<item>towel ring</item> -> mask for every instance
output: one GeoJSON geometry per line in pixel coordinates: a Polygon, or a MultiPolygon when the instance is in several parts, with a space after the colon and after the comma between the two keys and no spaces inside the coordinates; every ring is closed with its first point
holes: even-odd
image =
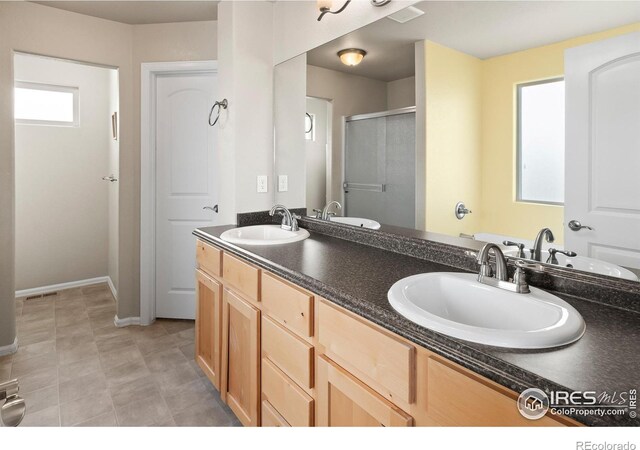
{"type": "Polygon", "coordinates": [[[222,108],[226,110],[228,106],[228,102],[226,98],[221,101],[216,101],[212,107],[209,116],[208,122],[210,126],[214,126],[218,121],[220,117],[221,112],[222,108]],[[217,106],[218,108],[217,115],[215,119],[212,124],[211,120],[214,110],[217,106]]]}
{"type": "Polygon", "coordinates": [[[307,130],[305,130],[305,134],[311,133],[311,132],[313,129],[313,118],[308,112],[304,114],[309,118],[309,129],[307,130]]]}

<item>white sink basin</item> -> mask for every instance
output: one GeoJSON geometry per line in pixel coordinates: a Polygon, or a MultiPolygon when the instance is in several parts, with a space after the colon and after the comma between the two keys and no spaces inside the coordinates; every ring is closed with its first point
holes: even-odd
{"type": "MultiPolygon", "coordinates": [[[[574,269],[584,271],[626,279],[638,281],[638,277],[631,271],[615,264],[592,258],[580,256],[572,257],[568,257],[560,253],[556,253],[556,257],[558,261],[558,267],[566,267],[569,263],[574,269]]],[[[505,250],[503,253],[507,256],[517,257],[519,251],[514,249],[512,250],[505,250]]],[[[546,261],[549,255],[548,251],[543,250],[541,257],[542,262],[546,261]]]]}
{"type": "Polygon", "coordinates": [[[369,219],[364,218],[348,217],[344,217],[337,216],[330,218],[331,222],[340,223],[346,224],[358,227],[366,228],[375,230],[380,229],[381,225],[379,222],[369,219]]]}
{"type": "Polygon", "coordinates": [[[570,305],[558,297],[533,287],[530,294],[518,294],[479,283],[475,274],[448,273],[427,273],[404,278],[393,285],[388,293],[389,302],[396,311],[413,322],[448,336],[492,346],[525,349],[539,349],[555,347],[575,342],[584,334],[585,324],[580,314],[570,305]]]}
{"type": "Polygon", "coordinates": [[[259,225],[255,226],[241,227],[225,231],[221,234],[220,238],[225,241],[235,244],[244,245],[262,245],[260,246],[286,244],[303,240],[309,237],[309,232],[303,228],[298,231],[290,231],[284,230],[278,225],[259,225]]]}

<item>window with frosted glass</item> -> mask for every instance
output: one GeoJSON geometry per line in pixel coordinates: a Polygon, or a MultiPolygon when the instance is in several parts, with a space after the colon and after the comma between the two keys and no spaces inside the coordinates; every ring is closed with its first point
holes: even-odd
{"type": "Polygon", "coordinates": [[[545,81],[518,85],[518,123],[517,150],[518,162],[517,185],[517,201],[553,204],[564,204],[564,132],[565,128],[564,79],[554,79],[545,81]]]}
{"type": "Polygon", "coordinates": [[[15,84],[14,99],[14,116],[17,123],[27,124],[69,126],[78,126],[78,89],[73,87],[58,86],[33,83],[19,82],[15,84]]]}

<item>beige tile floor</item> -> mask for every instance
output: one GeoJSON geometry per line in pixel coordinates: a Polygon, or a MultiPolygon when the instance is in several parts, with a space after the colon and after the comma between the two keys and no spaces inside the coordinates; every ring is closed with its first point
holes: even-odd
{"type": "Polygon", "coordinates": [[[114,327],[115,302],[106,284],[90,286],[60,291],[57,296],[26,300],[16,299],[16,308],[19,349],[14,355],[0,357],[0,381],[19,378],[20,392],[27,402],[27,413],[21,426],[238,426],[239,422],[218,395],[194,361],[194,321],[159,320],[149,327],[134,326],[122,328],[114,327]]]}

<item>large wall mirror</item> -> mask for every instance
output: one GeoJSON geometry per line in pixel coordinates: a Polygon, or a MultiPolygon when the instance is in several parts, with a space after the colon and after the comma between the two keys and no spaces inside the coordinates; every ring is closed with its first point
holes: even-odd
{"type": "Polygon", "coordinates": [[[460,246],[472,240],[502,244],[506,254],[595,274],[637,281],[640,269],[640,55],[640,2],[422,2],[275,66],[275,201],[291,207],[306,207],[311,215],[352,226],[418,234],[422,232],[453,236],[460,246]]]}

